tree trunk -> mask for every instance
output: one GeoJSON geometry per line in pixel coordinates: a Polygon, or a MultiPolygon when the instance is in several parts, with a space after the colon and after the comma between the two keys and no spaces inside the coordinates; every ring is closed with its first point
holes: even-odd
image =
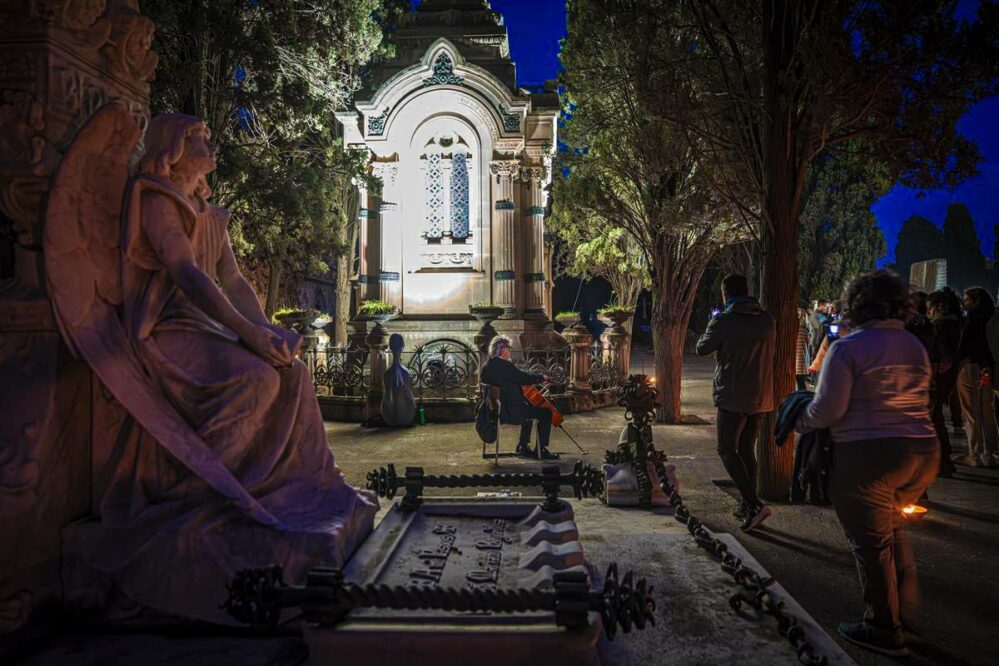
{"type": "Polygon", "coordinates": [[[351,253],[347,251],[339,254],[336,259],[335,290],[334,335],[333,345],[340,347],[346,347],[348,331],[347,325],[350,318],[351,292],[350,280],[351,274],[351,253]]]}
{"type": "Polygon", "coordinates": [[[281,284],[281,268],[275,261],[271,261],[269,265],[269,271],[268,284],[264,312],[268,320],[272,318],[278,307],[279,292],[281,284]]]}
{"type": "MultiPolygon", "coordinates": [[[[653,315],[652,326],[656,385],[659,391],[660,408],[658,420],[663,423],[678,424],[681,420],[681,384],[683,364],[683,352],[689,314],[688,309],[688,315],[682,322],[674,320],[670,321],[668,316],[664,317],[653,315]]],[[[654,310],[663,310],[654,306],[654,310]]]]}
{"type": "MultiPolygon", "coordinates": [[[[762,302],[776,320],[777,330],[774,364],[774,400],[777,405],[795,388],[795,358],[799,288],[797,272],[798,222],[804,170],[799,139],[793,124],[794,110],[789,107],[796,98],[794,86],[800,84],[793,70],[800,9],[784,0],[768,0],[764,5],[765,78],[764,93],[765,117],[762,140],[763,161],[762,252],[763,257],[762,302]]],[[[793,441],[787,441],[783,447],[777,447],[774,438],[774,418],[766,418],[757,444],[759,495],[765,499],[782,501],[788,498],[793,462],[793,441]]]]}

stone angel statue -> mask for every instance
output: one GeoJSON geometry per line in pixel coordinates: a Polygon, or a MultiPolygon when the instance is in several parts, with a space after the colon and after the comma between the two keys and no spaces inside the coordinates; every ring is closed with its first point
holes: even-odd
{"type": "Polygon", "coordinates": [[[64,559],[68,602],[111,616],[133,609],[216,622],[229,622],[220,609],[227,581],[240,569],[278,563],[291,578],[301,578],[314,565],[340,566],[371,530],[378,501],[345,483],[330,451],[308,369],[294,357],[301,337],[268,322],[253,291],[237,267],[227,231],[228,212],[210,204],[206,177],[216,166],[208,128],[197,118],[175,113],[154,117],[145,134],[145,150],[132,174],[129,164],[142,133],[122,104],[110,103],[100,108],[75,137],[53,178],[45,220],[44,251],[48,285],[60,329],[72,353],[86,361],[104,386],[127,412],[105,469],[94,471],[106,481],[98,517],[66,528],[64,559]]]}

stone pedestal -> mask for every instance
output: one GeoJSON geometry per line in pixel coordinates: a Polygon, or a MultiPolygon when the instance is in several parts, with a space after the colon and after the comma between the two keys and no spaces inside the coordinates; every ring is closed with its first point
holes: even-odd
{"type": "Polygon", "coordinates": [[[591,392],[591,388],[589,380],[589,349],[593,342],[593,338],[582,324],[578,323],[574,326],[565,330],[562,334],[571,347],[570,368],[570,393],[587,394],[591,392]]]}
{"type": "MultiPolygon", "coordinates": [[[[70,356],[54,320],[43,273],[43,208],[51,177],[78,129],[106,102],[118,99],[142,128],[148,123],[148,83],[158,58],[149,49],[154,26],[127,0],[84,2],[46,0],[29,2],[0,2],[0,165],[0,226],[9,227],[14,242],[0,240],[0,258],[0,300],[0,541],[6,545],[0,549],[0,636],[14,633],[46,607],[58,606],[62,586],[59,571],[62,527],[88,513],[90,502],[93,395],[90,369],[70,356]]],[[[0,639],[0,661],[6,648],[16,645],[22,633],[0,639]]]]}

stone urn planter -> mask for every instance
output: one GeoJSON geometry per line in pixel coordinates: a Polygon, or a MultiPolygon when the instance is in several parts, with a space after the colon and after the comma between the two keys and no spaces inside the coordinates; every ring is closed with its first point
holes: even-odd
{"type": "Polygon", "coordinates": [[[309,334],[314,332],[314,323],[323,315],[320,311],[313,309],[307,309],[305,310],[295,310],[276,314],[275,318],[281,326],[295,331],[304,335],[309,334]]]}
{"type": "Polygon", "coordinates": [[[470,305],[469,310],[470,314],[479,322],[482,327],[491,327],[492,322],[499,318],[504,313],[503,307],[490,305],[470,305]]]}
{"type": "Polygon", "coordinates": [[[600,313],[601,319],[605,319],[609,321],[616,329],[620,329],[620,332],[626,332],[626,329],[623,328],[624,324],[634,315],[634,309],[621,308],[619,309],[607,310],[600,313]]]}
{"type": "Polygon", "coordinates": [[[555,316],[554,321],[564,326],[566,331],[573,328],[582,321],[578,312],[561,312],[555,316]]]}

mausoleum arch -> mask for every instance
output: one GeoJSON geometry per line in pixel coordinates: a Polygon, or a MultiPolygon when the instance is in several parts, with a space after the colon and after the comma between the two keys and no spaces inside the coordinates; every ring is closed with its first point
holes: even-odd
{"type": "Polygon", "coordinates": [[[448,90],[463,93],[477,100],[478,104],[493,121],[497,135],[514,136],[522,133],[529,106],[528,101],[515,99],[510,90],[485,69],[465,61],[456,47],[446,39],[440,38],[428,48],[420,62],[396,74],[381,85],[370,101],[357,103],[356,107],[364,119],[366,140],[385,141],[392,133],[390,127],[398,113],[415,98],[429,91],[448,90]]]}

